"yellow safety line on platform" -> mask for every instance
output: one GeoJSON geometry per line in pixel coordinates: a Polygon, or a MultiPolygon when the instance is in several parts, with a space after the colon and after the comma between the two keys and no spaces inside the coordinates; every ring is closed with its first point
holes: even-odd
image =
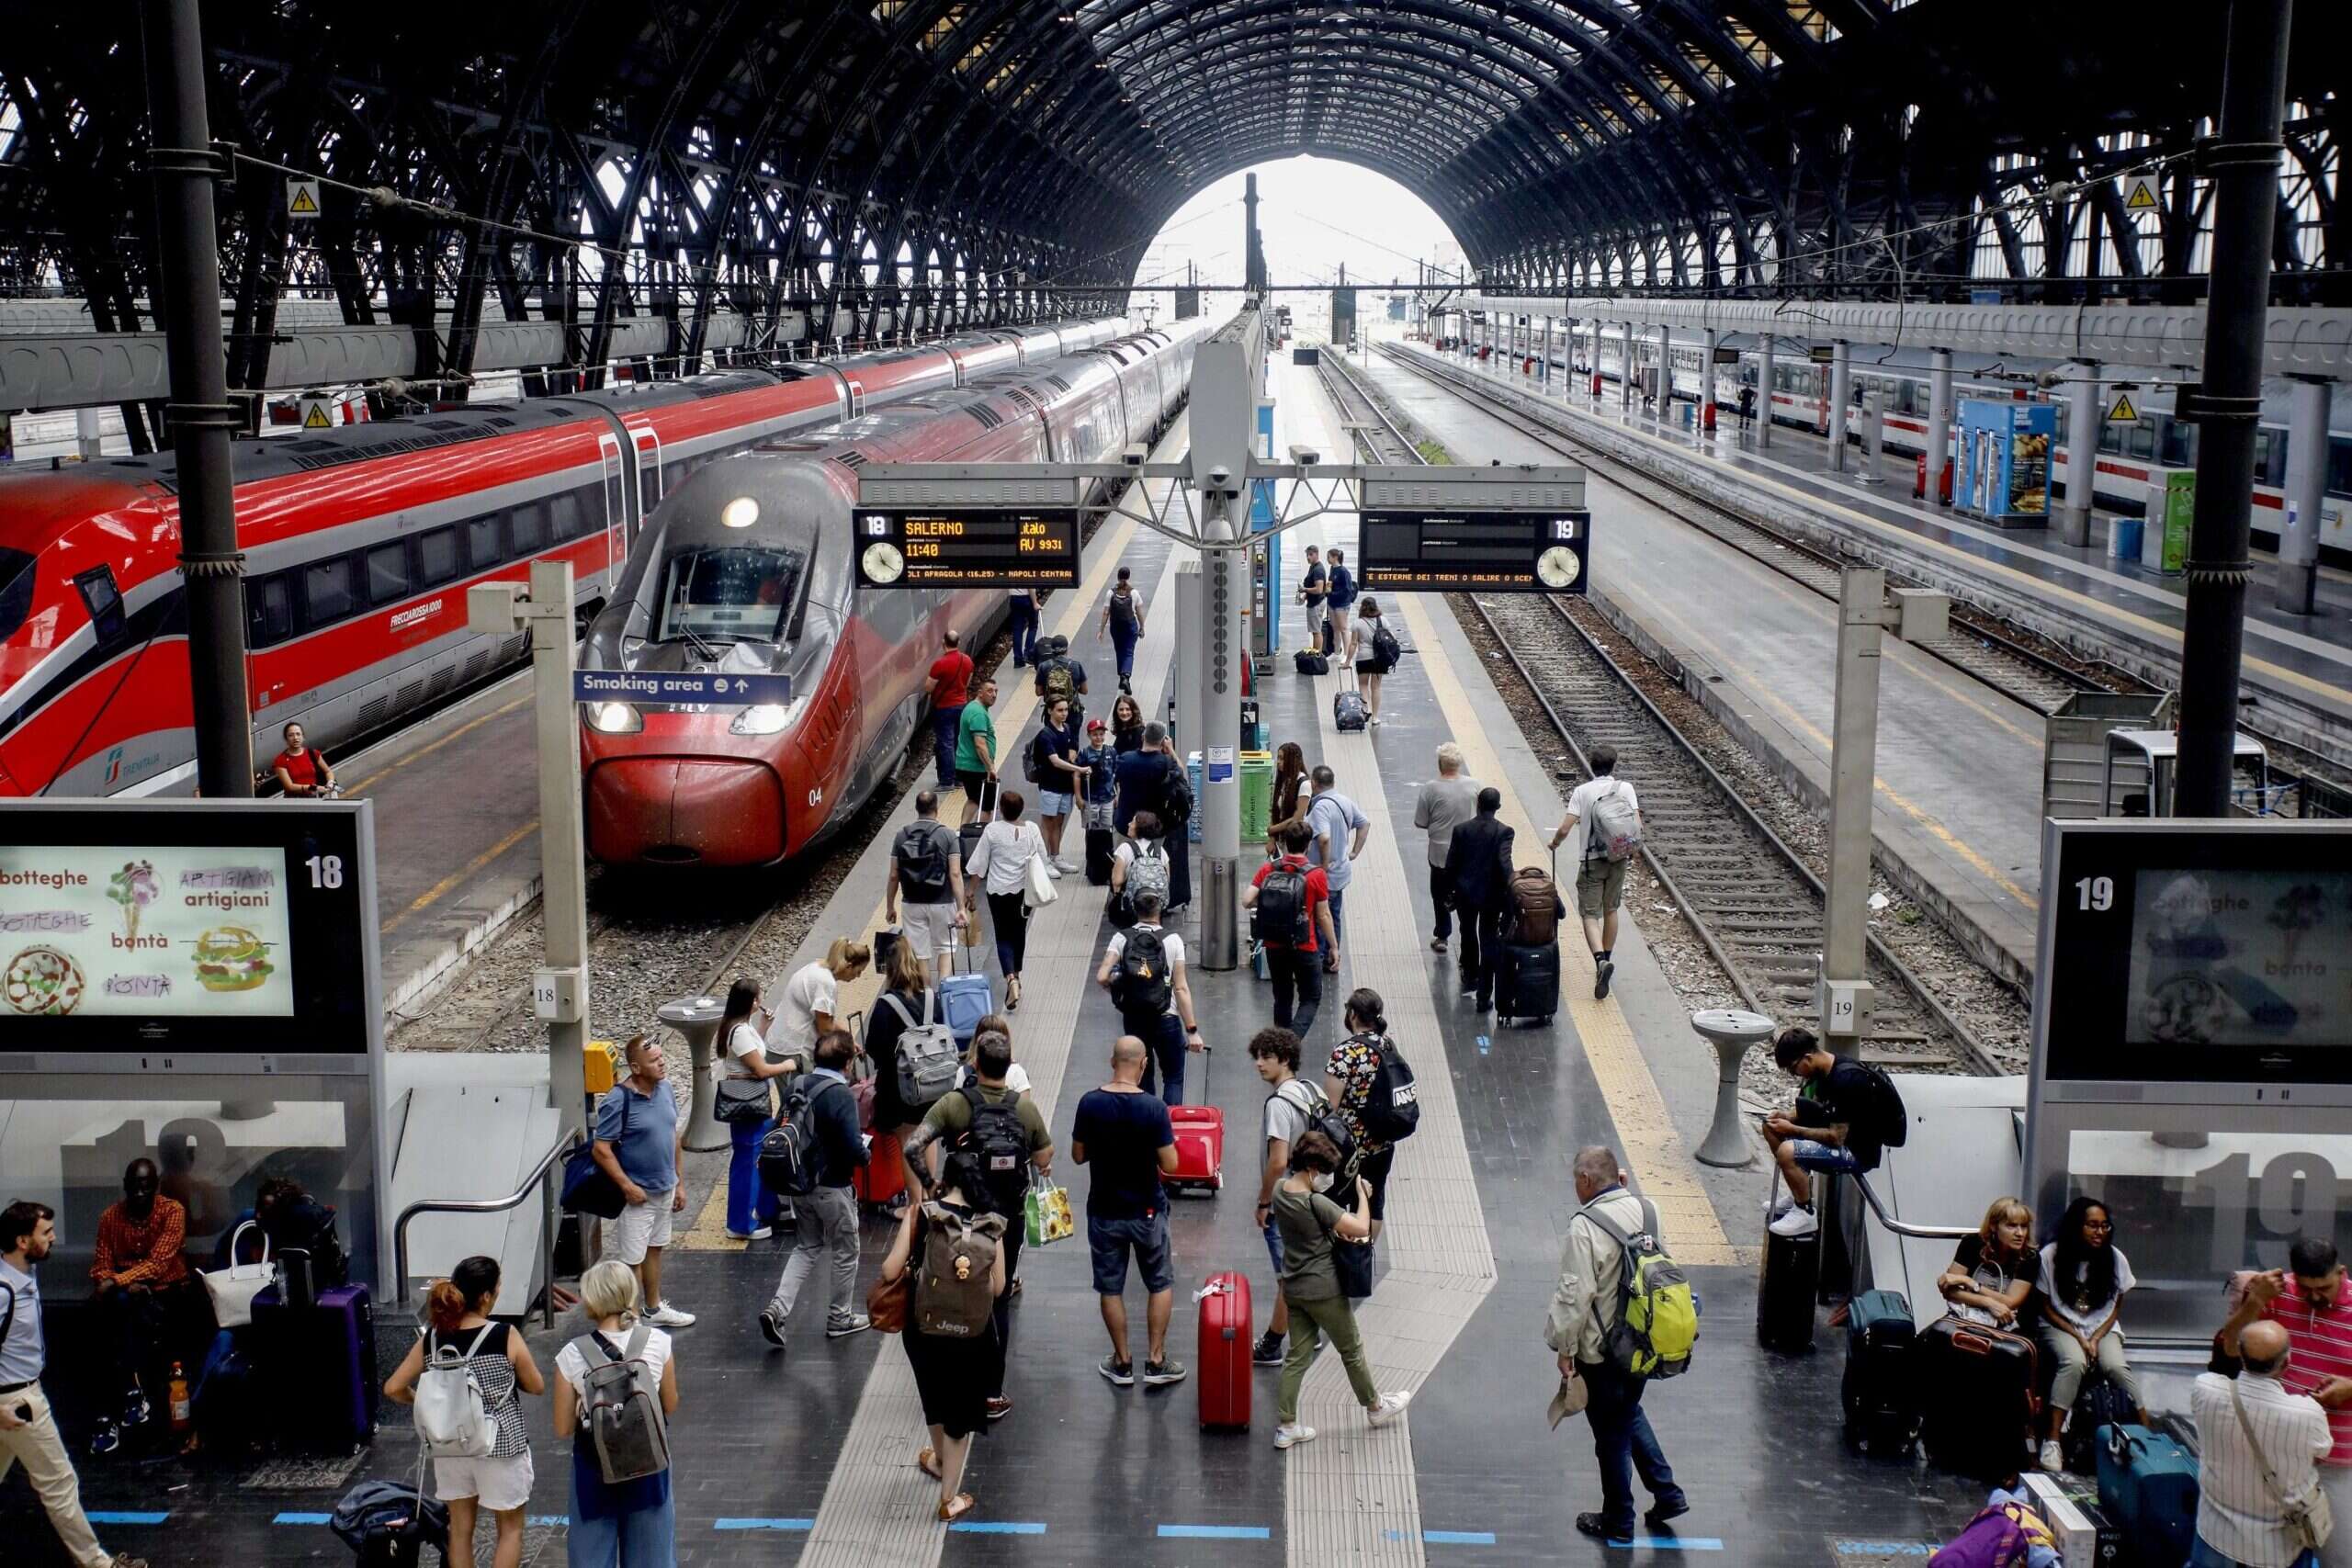
{"type": "Polygon", "coordinates": [[[524,695],[474,718],[431,743],[391,762],[345,788],[345,796],[356,796],[392,773],[441,749],[483,725],[528,705],[534,698],[527,693],[524,695]]]}
{"type": "Polygon", "coordinates": [[[379,935],[388,934],[413,916],[424,910],[468,879],[538,829],[540,819],[534,816],[458,869],[447,875],[379,926],[379,935]]]}
{"type": "MultiPolygon", "coordinates": [[[[1620,1151],[1645,1194],[1656,1203],[1677,1258],[1689,1265],[1735,1266],[1750,1259],[1731,1244],[1618,1001],[1590,997],[1595,964],[1581,941],[1562,941],[1562,999],[1614,1124],[1620,1151]]],[[[1498,754],[1476,723],[1468,696],[1431,623],[1421,594],[1399,594],[1397,598],[1412,636],[1412,643],[1470,774],[1502,793],[1502,818],[1514,829],[1522,853],[1546,843],[1557,819],[1538,829],[1512,789],[1498,754]]],[[[1577,930],[1572,920],[1564,924],[1564,934],[1577,930]]]]}
{"type": "Polygon", "coordinates": [[[715,1184],[690,1228],[675,1235],[671,1245],[673,1250],[727,1252],[744,1252],[751,1245],[747,1240],[729,1235],[726,1225],[729,1183],[723,1179],[715,1184]]]}

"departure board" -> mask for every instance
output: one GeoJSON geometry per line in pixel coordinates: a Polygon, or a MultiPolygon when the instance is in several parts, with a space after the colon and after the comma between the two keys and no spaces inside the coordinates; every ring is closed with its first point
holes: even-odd
{"type": "Polygon", "coordinates": [[[872,589],[961,589],[1076,587],[1080,577],[1079,523],[1076,512],[968,509],[960,511],[859,512],[857,560],[861,585],[872,589]]]}
{"type": "Polygon", "coordinates": [[[1467,511],[1445,513],[1367,510],[1363,513],[1357,580],[1363,590],[1466,592],[1587,592],[1590,521],[1589,511],[1467,511]]]}

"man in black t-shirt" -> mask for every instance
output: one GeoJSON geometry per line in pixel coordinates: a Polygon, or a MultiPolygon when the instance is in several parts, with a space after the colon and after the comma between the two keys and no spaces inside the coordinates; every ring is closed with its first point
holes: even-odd
{"type": "Polygon", "coordinates": [[[1861,1064],[1833,1055],[1809,1029],[1793,1025],[1781,1029],[1774,1039],[1775,1060],[1781,1068],[1800,1080],[1798,1099],[1788,1112],[1775,1112],[1763,1124],[1763,1134],[1784,1179],[1791,1203],[1770,1220],[1772,1234],[1796,1239],[1817,1231],[1808,1171],[1862,1173],[1877,1167],[1880,1155],[1876,1083],[1861,1064]]]}
{"type": "Polygon", "coordinates": [[[1182,1381],[1188,1369],[1166,1359],[1166,1336],[1172,1311],[1174,1280],[1161,1176],[1175,1172],[1178,1161],[1168,1107],[1140,1088],[1147,1047],[1134,1035],[1122,1035],[1112,1048],[1112,1081],[1083,1096],[1077,1109],[1070,1150],[1073,1162],[1091,1168],[1087,1218],[1093,1279],[1113,1351],[1097,1368],[1114,1384],[1126,1388],[1136,1383],[1124,1294],[1130,1251],[1147,1288],[1148,1351],[1142,1380],[1150,1386],[1182,1381]]]}

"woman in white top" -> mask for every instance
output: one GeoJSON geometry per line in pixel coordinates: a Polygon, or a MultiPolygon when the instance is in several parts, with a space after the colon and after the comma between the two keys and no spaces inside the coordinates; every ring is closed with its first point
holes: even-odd
{"type": "MultiPolygon", "coordinates": [[[[795,1071],[794,1059],[769,1055],[763,1036],[764,1027],[772,1021],[762,1006],[759,986],[748,977],[739,977],[729,991],[718,1036],[725,1082],[762,1084],[795,1071]]],[[[729,1235],[746,1240],[768,1239],[777,1205],[763,1189],[757,1170],[760,1143],[774,1123],[772,1119],[730,1122],[731,1155],[729,1177],[727,1227],[729,1235]]]]}
{"type": "Polygon", "coordinates": [[[984,883],[990,912],[1001,969],[1006,978],[1005,1009],[1009,1011],[1017,1010],[1020,995],[1019,977],[1025,951],[1027,911],[1024,898],[1030,858],[1046,854],[1044,840],[1035,824],[1020,819],[1026,802],[1020,792],[1006,788],[999,796],[997,818],[985,828],[967,872],[967,913],[972,908],[976,886],[984,883]]]}
{"type": "Polygon", "coordinates": [[[837,939],[830,946],[825,956],[804,966],[786,982],[778,1010],[766,1032],[766,1044],[775,1053],[797,1058],[796,1067],[812,1060],[818,1035],[838,1024],[835,1016],[839,985],[856,981],[872,963],[871,947],[847,939],[837,939]]]}
{"type": "MultiPolygon", "coordinates": [[[[585,1433],[587,1359],[577,1339],[558,1352],[554,1408],[556,1433],[573,1441],[572,1489],[568,1546],[569,1562],[627,1568],[675,1568],[675,1525],[670,1471],[622,1483],[605,1482],[594,1443],[585,1433]]],[[[580,1296],[598,1354],[616,1359],[624,1354],[637,1326],[638,1284],[633,1269],[609,1258],[592,1266],[580,1279],[580,1296]]],[[[640,1357],[658,1381],[660,1403],[665,1421],[673,1420],[681,1400],[671,1336],[661,1328],[650,1328],[640,1357]]]]}
{"type": "Polygon", "coordinates": [[[1374,651],[1374,637],[1382,626],[1380,608],[1374,597],[1364,597],[1348,628],[1346,651],[1366,701],[1369,725],[1379,725],[1382,681],[1386,667],[1374,651]]]}
{"type": "Polygon", "coordinates": [[[2043,1469],[2054,1472],[2063,1467],[2062,1434],[2086,1373],[2093,1368],[2129,1397],[2141,1425],[2147,1420],[2136,1377],[2125,1357],[2120,1314],[2122,1299],[2137,1283],[2125,1254],[2113,1244],[2113,1223],[2107,1206],[2086,1194],[2073,1199],[2041,1257],[2041,1341],[2055,1364],[2048,1406],[2048,1426],[2040,1458],[2043,1469]]]}

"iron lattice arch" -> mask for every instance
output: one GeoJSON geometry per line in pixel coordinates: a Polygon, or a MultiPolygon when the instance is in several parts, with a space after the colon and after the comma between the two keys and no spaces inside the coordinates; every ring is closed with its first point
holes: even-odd
{"type": "MultiPolygon", "coordinates": [[[[1234,169],[1307,151],[1388,174],[1444,217],[1488,287],[1533,290],[1827,288],[1935,298],[1990,281],[2028,299],[2172,288],[2201,269],[2207,183],[2185,162],[2162,171],[2160,211],[2132,216],[2102,174],[2194,144],[2218,96],[2224,7],[2214,0],[2146,0],[2121,27],[2104,7],[2058,6],[1993,27],[1961,0],[519,0],[477,7],[352,8],[318,0],[205,0],[214,134],[253,155],[399,199],[330,192],[316,223],[288,223],[280,177],[247,164],[220,206],[234,383],[257,385],[282,298],[334,299],[347,321],[414,323],[437,371],[466,373],[485,316],[563,321],[572,365],[601,367],[621,318],[673,313],[684,366],[699,363],[715,310],[750,317],[752,344],[1007,321],[1122,304],[1150,238],[1189,194],[1234,169]],[[595,252],[458,220],[414,203],[595,243],[595,252]]],[[[154,296],[139,6],[22,19],[0,43],[0,291],[86,297],[102,328],[140,326],[154,296]]],[[[2336,190],[2351,7],[2302,6],[2290,59],[2290,141],[2276,245],[2283,299],[2339,303],[2352,240],[2336,190]]]]}

